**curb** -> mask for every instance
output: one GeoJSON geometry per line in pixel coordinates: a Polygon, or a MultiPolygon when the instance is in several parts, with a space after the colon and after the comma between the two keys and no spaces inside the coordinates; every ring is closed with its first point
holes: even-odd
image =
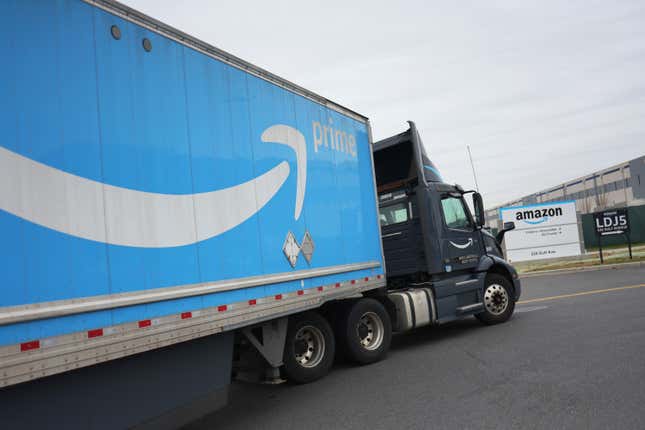
{"type": "Polygon", "coordinates": [[[587,266],[575,268],[571,268],[547,270],[531,272],[520,274],[520,279],[541,276],[563,274],[579,272],[590,271],[607,270],[612,269],[616,270],[631,267],[645,267],[645,261],[636,261],[638,262],[633,262],[614,264],[587,266]]]}

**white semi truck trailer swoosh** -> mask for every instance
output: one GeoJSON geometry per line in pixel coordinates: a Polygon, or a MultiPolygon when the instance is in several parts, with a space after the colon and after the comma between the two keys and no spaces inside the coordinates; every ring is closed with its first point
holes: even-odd
{"type": "MultiPolygon", "coordinates": [[[[267,172],[251,180],[228,188],[202,193],[177,195],[147,192],[114,186],[78,176],[49,166],[0,147],[0,209],[41,226],[76,237],[114,245],[149,248],[175,247],[193,244],[219,235],[239,225],[263,208],[276,194],[290,175],[289,162],[283,161],[267,172]]],[[[299,217],[304,198],[306,179],[306,148],[304,138],[300,132],[288,126],[272,126],[263,133],[262,140],[285,144],[296,151],[298,171],[295,218],[299,217]]]]}
{"type": "Polygon", "coordinates": [[[296,200],[294,212],[294,219],[298,220],[300,216],[303,206],[306,188],[307,172],[307,160],[306,141],[304,136],[296,129],[286,125],[278,124],[268,128],[262,133],[261,140],[265,142],[282,144],[291,147],[296,154],[297,166],[297,179],[296,200]]]}

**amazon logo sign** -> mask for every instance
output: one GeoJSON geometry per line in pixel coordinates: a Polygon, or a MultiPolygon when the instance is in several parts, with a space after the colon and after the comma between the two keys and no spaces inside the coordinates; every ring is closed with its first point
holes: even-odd
{"type": "Polygon", "coordinates": [[[563,215],[563,211],[561,207],[550,207],[548,208],[534,208],[536,209],[517,211],[515,214],[515,221],[523,221],[528,224],[540,224],[547,221],[550,218],[561,216],[563,215]]]}
{"type": "Polygon", "coordinates": [[[506,255],[509,261],[527,261],[548,258],[581,255],[579,227],[575,200],[568,201],[557,201],[505,207],[500,208],[500,219],[502,223],[515,222],[516,229],[508,232],[504,238],[506,249],[506,255]]]}

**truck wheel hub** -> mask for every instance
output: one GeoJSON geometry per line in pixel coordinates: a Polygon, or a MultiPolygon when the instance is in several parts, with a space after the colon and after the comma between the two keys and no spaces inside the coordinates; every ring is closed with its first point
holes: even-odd
{"type": "Polygon", "coordinates": [[[361,317],[357,326],[357,334],[362,347],[368,350],[376,350],[381,346],[384,336],[384,326],[380,317],[375,312],[366,312],[361,317]]]}
{"type": "Polygon", "coordinates": [[[507,309],[509,301],[508,294],[505,288],[498,284],[490,284],[486,289],[484,296],[484,300],[485,306],[488,312],[494,315],[500,315],[507,309]]]}
{"type": "Polygon", "coordinates": [[[305,354],[308,348],[308,344],[304,339],[295,340],[294,349],[296,355],[301,355],[305,354]]]}
{"type": "Polygon", "coordinates": [[[297,363],[304,367],[310,368],[318,365],[323,359],[325,352],[325,342],[323,333],[317,327],[311,326],[304,326],[298,330],[294,338],[293,343],[294,357],[297,363]]]}
{"type": "Polygon", "coordinates": [[[360,323],[358,329],[359,337],[363,340],[367,338],[370,332],[370,330],[366,324],[360,323]]]}

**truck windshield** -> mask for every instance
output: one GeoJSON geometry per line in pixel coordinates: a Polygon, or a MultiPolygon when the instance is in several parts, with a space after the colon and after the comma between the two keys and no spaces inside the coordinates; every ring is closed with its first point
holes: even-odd
{"type": "Polygon", "coordinates": [[[399,203],[397,204],[389,205],[385,207],[381,207],[379,210],[380,212],[379,217],[381,226],[385,226],[398,223],[404,222],[408,220],[408,212],[406,203],[399,203]]]}
{"type": "Polygon", "coordinates": [[[462,198],[458,197],[447,196],[442,198],[441,202],[445,223],[448,228],[468,230],[466,229],[472,229],[472,224],[470,218],[466,212],[466,208],[462,198]]]}

